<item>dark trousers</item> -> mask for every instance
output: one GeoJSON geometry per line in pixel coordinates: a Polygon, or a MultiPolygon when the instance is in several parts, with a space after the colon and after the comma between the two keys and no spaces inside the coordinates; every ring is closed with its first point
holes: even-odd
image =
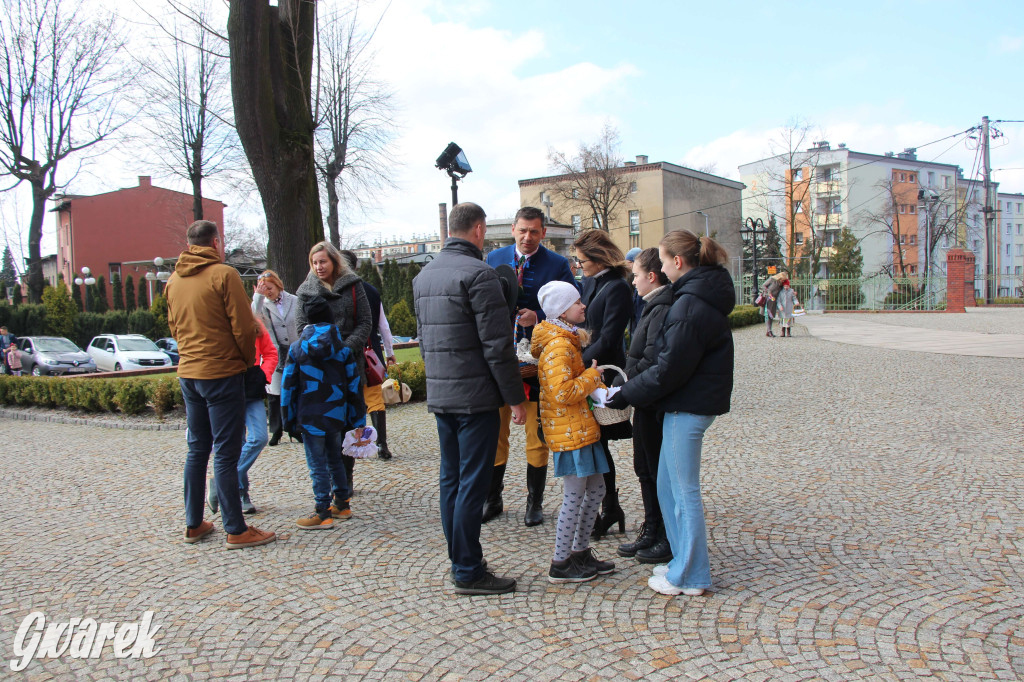
{"type": "Polygon", "coordinates": [[[437,423],[441,454],[440,469],[440,513],[454,579],[463,582],[471,582],[483,577],[482,548],[479,540],[483,506],[489,490],[500,421],[498,409],[474,414],[435,414],[437,423]]]}
{"type": "Polygon", "coordinates": [[[269,432],[272,435],[282,430],[280,396],[276,395],[268,394],[267,398],[269,425],[269,432]]]}
{"type": "Polygon", "coordinates": [[[184,494],[187,526],[195,527],[202,523],[208,465],[211,452],[215,452],[214,463],[215,483],[225,531],[230,534],[243,534],[248,527],[242,516],[237,466],[245,436],[245,419],[246,403],[244,391],[244,373],[224,378],[207,380],[179,378],[186,410],[189,448],[184,470],[184,494]]]}
{"type": "Polygon", "coordinates": [[[645,515],[644,521],[649,525],[661,522],[662,516],[657,491],[657,478],[663,434],[664,413],[637,408],[634,411],[633,426],[634,470],[639,480],[645,515]]]}

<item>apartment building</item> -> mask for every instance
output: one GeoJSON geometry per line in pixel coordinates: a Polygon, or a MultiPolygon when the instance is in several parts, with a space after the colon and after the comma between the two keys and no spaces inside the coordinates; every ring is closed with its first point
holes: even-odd
{"type": "Polygon", "coordinates": [[[998,193],[996,202],[997,266],[997,296],[1024,296],[1024,193],[998,193]]]}
{"type": "Polygon", "coordinates": [[[649,162],[648,156],[638,155],[635,161],[627,161],[615,169],[616,181],[625,189],[625,197],[603,226],[601,216],[596,214],[585,197],[570,189],[572,176],[560,175],[519,180],[521,206],[545,207],[550,219],[556,223],[572,226],[575,232],[590,228],[606,228],[611,238],[624,252],[634,247],[655,247],[665,233],[678,229],[688,229],[698,234],[713,234],[730,254],[739,253],[742,247],[739,234],[741,223],[740,199],[743,185],[738,182],[667,162],[649,162]]]}
{"type": "Polygon", "coordinates": [[[774,217],[783,242],[783,253],[788,257],[817,265],[816,276],[828,276],[832,243],[843,229],[848,229],[860,241],[864,276],[882,273],[897,277],[912,277],[928,270],[936,274],[945,267],[945,251],[959,243],[976,252],[980,272],[985,272],[982,199],[974,182],[967,180],[956,165],[919,160],[914,149],[880,155],[854,151],[841,144],[834,150],[826,140],[807,148],[739,166],[740,180],[746,187],[743,192],[743,217],[761,218],[766,224],[774,217]]]}

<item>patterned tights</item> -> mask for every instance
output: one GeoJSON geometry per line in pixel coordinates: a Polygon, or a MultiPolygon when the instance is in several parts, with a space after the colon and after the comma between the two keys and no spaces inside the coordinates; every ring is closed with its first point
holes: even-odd
{"type": "Polygon", "coordinates": [[[589,547],[589,538],[595,522],[600,504],[605,494],[604,479],[602,473],[583,477],[568,475],[563,477],[564,490],[563,501],[558,517],[555,549],[553,561],[561,562],[569,558],[570,553],[584,550],[589,547]]]}

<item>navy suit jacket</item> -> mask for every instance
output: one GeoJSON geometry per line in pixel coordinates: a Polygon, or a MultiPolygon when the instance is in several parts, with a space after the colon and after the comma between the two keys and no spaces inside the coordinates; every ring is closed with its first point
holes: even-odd
{"type": "MultiPolygon", "coordinates": [[[[541,246],[529,259],[523,274],[522,285],[517,302],[517,309],[524,308],[537,312],[538,322],[544,320],[545,316],[540,306],[537,296],[540,288],[545,284],[552,281],[564,281],[580,288],[573,276],[567,259],[541,246]]],[[[486,255],[486,262],[494,268],[504,263],[515,269],[515,243],[492,251],[486,255]]],[[[532,338],[533,327],[526,327],[525,331],[528,338],[532,338]]]]}

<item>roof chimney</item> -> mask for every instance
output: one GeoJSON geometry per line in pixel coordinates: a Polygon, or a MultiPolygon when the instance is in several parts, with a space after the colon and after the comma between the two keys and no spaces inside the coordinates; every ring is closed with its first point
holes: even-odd
{"type": "Polygon", "coordinates": [[[151,176],[138,176],[138,180],[139,182],[138,186],[141,187],[147,187],[147,188],[152,186],[151,180],[151,176]]]}
{"type": "Polygon", "coordinates": [[[648,156],[646,155],[637,155],[636,158],[636,163],[639,165],[643,165],[648,163],[648,156]]]}

